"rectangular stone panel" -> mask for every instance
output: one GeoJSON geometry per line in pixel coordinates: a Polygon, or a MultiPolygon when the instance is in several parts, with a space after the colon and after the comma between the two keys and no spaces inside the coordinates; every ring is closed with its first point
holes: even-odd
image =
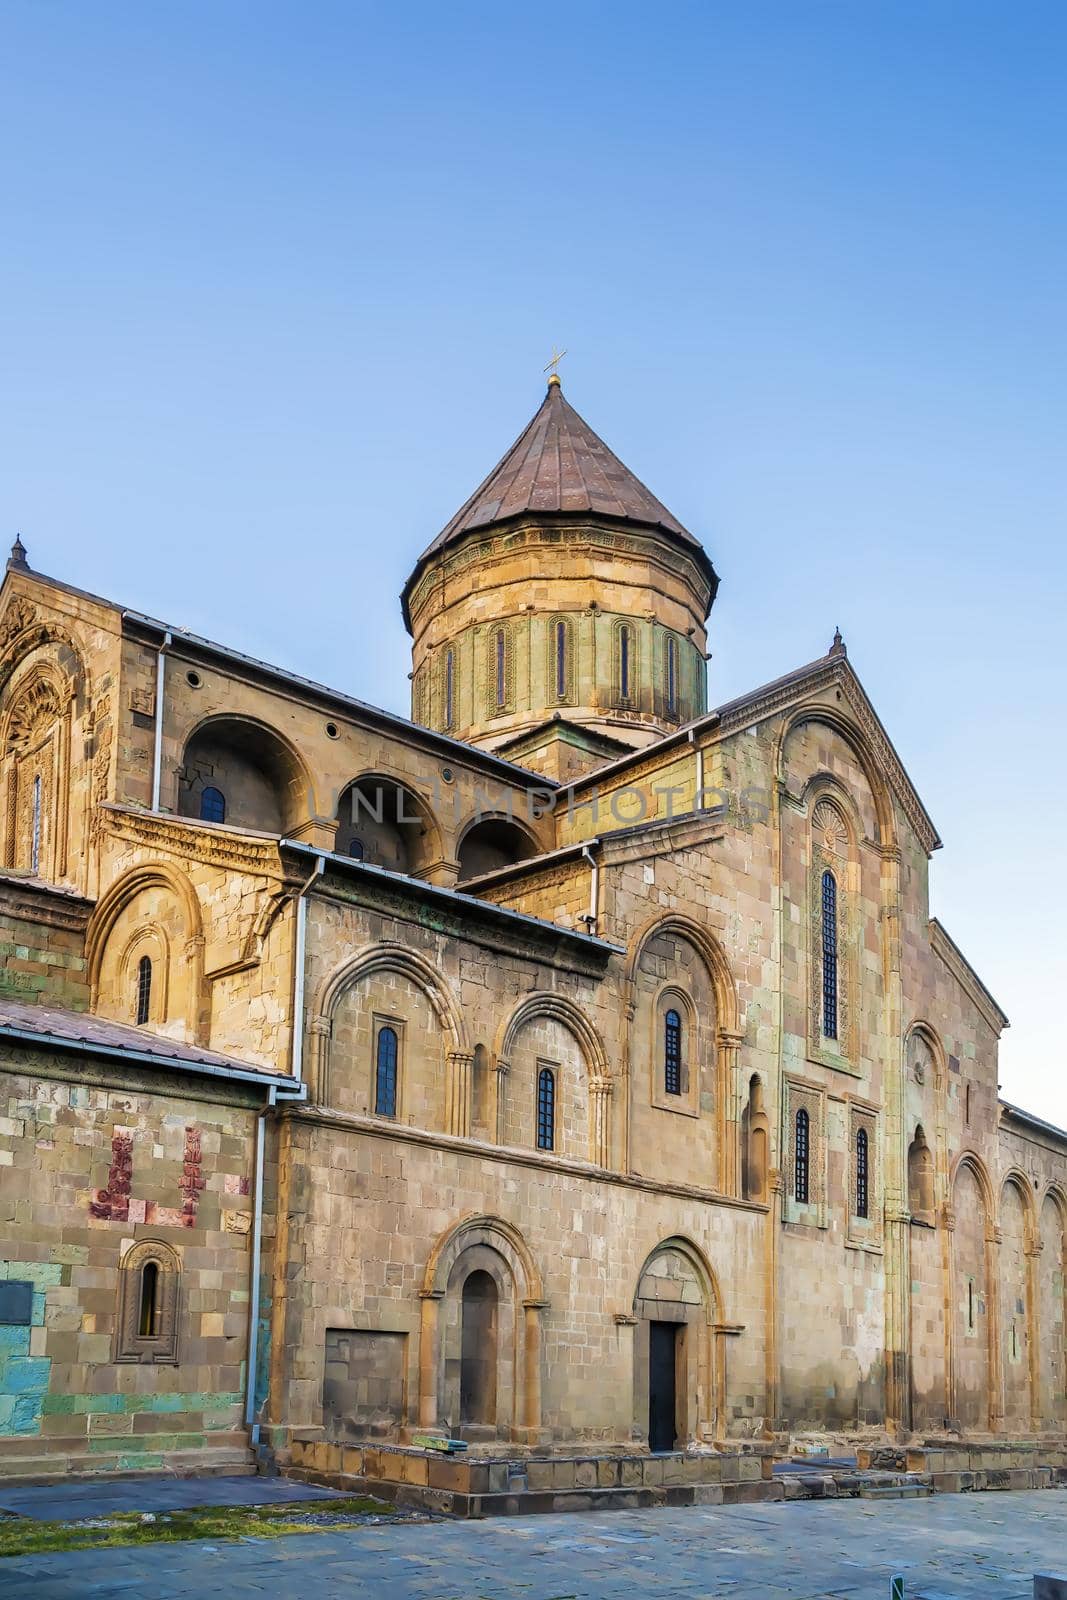
{"type": "Polygon", "coordinates": [[[374,1330],[326,1329],[323,1389],[324,1424],[330,1438],[347,1437],[385,1436],[404,1420],[407,1334],[374,1330]]]}

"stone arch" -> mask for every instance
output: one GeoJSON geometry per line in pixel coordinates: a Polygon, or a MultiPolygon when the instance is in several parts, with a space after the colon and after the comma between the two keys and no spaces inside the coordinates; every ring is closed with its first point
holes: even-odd
{"type": "Polygon", "coordinates": [[[457,832],[456,857],[459,864],[458,881],[464,881],[539,854],[543,848],[532,832],[508,813],[478,811],[457,832]]]}
{"type": "Polygon", "coordinates": [[[790,736],[806,723],[820,722],[830,727],[852,748],[864,773],[872,796],[879,827],[878,843],[884,848],[895,848],[898,844],[892,796],[876,755],[867,736],[854,720],[835,708],[821,703],[800,706],[784,719],[779,731],[775,762],[776,778],[780,784],[785,780],[785,757],[790,736]]]}
{"type": "Polygon", "coordinates": [[[951,1236],[950,1349],[949,1395],[952,1423],[965,1432],[995,1430],[999,1413],[997,1371],[999,1364],[997,1295],[994,1291],[995,1207],[994,1191],[985,1164],[975,1152],[967,1150],[958,1155],[950,1176],[951,1209],[948,1218],[951,1236]]]}
{"type": "Polygon", "coordinates": [[[519,1229],[497,1215],[477,1214],[461,1219],[436,1240],[423,1273],[419,1363],[419,1422],[421,1427],[436,1427],[441,1422],[476,1440],[495,1436],[533,1442],[541,1428],[541,1313],[545,1309],[540,1272],[519,1229]],[[483,1310],[476,1327],[482,1345],[491,1338],[492,1348],[477,1352],[486,1404],[480,1416],[461,1416],[465,1366],[472,1354],[464,1334],[464,1316],[471,1313],[464,1292],[471,1278],[491,1280],[494,1292],[476,1297],[483,1310]],[[493,1323],[483,1314],[487,1300],[493,1303],[493,1323]]]}
{"type": "Polygon", "coordinates": [[[1033,1289],[1031,1267],[1036,1224],[1032,1186],[1026,1175],[1014,1167],[1006,1172],[1001,1184],[998,1213],[996,1279],[999,1298],[1000,1366],[1002,1377],[1002,1414],[1005,1427],[1015,1433],[1030,1430],[1035,1409],[1032,1383],[1036,1370],[1033,1289]]]}
{"type": "Polygon", "coordinates": [[[177,776],[176,812],[182,817],[200,818],[200,797],[207,787],[221,791],[226,803],[225,824],[265,833],[300,837],[317,815],[315,788],[307,763],[292,742],[271,725],[248,715],[214,714],[198,722],[185,737],[181,764],[177,776]]]}
{"type": "Polygon", "coordinates": [[[194,886],[185,874],[165,861],[134,866],[112,884],[94,910],[86,932],[86,959],[92,1010],[108,1014],[118,1011],[124,1021],[127,996],[113,986],[121,980],[124,960],[148,922],[159,924],[157,915],[140,919],[127,931],[120,949],[112,950],[112,937],[121,920],[141,895],[160,889],[172,898],[180,918],[180,944],[166,937],[166,929],[155,928],[168,964],[165,982],[169,1015],[180,1021],[194,1042],[205,1046],[209,1041],[208,1009],[204,978],[204,931],[199,900],[194,886]],[[112,953],[116,958],[115,978],[105,972],[105,958],[112,953]]]}
{"type": "Polygon", "coordinates": [[[1037,1368],[1038,1424],[1042,1430],[1062,1435],[1067,1424],[1067,1240],[1067,1196],[1058,1185],[1052,1184],[1046,1190],[1040,1206],[1035,1260],[1038,1274],[1037,1300],[1037,1368]]]}
{"type": "Polygon", "coordinates": [[[408,875],[425,876],[441,865],[445,855],[441,828],[429,804],[412,786],[397,776],[372,770],[351,780],[338,793],[335,808],[336,831],[335,851],[408,875]]]}
{"type": "MultiPolygon", "coordinates": [[[[631,942],[624,975],[627,1027],[626,1051],[630,1065],[627,1128],[627,1164],[632,1165],[635,1155],[635,1127],[646,1110],[638,1088],[644,1081],[646,1030],[639,1003],[647,1005],[648,996],[641,993],[641,964],[654,940],[673,939],[689,946],[705,970],[711,989],[715,1015],[712,1073],[714,1092],[713,1140],[705,1152],[707,1170],[692,1179],[736,1196],[741,1192],[741,1124],[744,1087],[740,1069],[741,1019],[737,987],[725,951],[716,937],[697,921],[679,913],[658,914],[646,920],[631,942]]],[[[699,1114],[699,1101],[693,1111],[699,1114]]]]}
{"type": "Polygon", "coordinates": [[[431,962],[411,949],[394,942],[383,942],[367,947],[342,961],[321,985],[308,1023],[312,1036],[309,1088],[313,1101],[329,1104],[332,1046],[337,1012],[346,995],[360,982],[382,972],[402,975],[423,995],[442,1030],[447,1056],[448,1079],[446,1098],[448,1132],[469,1132],[470,1064],[473,1058],[465,1016],[453,993],[431,962]],[[466,1078],[466,1092],[451,1079],[466,1078]],[[467,1127],[456,1126],[457,1121],[461,1124],[466,1103],[467,1127]]]}
{"type": "MultiPolygon", "coordinates": [[[[565,996],[537,991],[522,999],[499,1030],[496,1046],[497,1105],[496,1110],[498,1142],[524,1142],[508,1139],[507,1132],[510,1111],[509,1098],[516,1104],[517,1087],[511,1082],[512,1068],[523,1030],[529,1025],[540,1020],[558,1024],[576,1043],[584,1071],[584,1082],[580,1093],[588,1095],[588,1133],[586,1147],[580,1153],[601,1167],[611,1165],[610,1101],[613,1084],[606,1053],[598,1032],[578,1006],[565,996]]],[[[564,1104],[561,1117],[568,1120],[568,1109],[564,1104]]],[[[571,1116],[568,1125],[573,1129],[576,1125],[571,1116]]]]}
{"type": "Polygon", "coordinates": [[[3,834],[2,860],[5,865],[33,872],[44,878],[62,878],[67,870],[71,767],[71,727],[78,679],[48,657],[32,658],[10,687],[0,720],[0,752],[7,775],[0,826],[3,834]]]}
{"type": "Polygon", "coordinates": [[[637,1277],[632,1308],[634,1323],[634,1436],[647,1440],[669,1397],[658,1391],[652,1373],[656,1327],[666,1333],[668,1344],[673,1344],[674,1398],[674,1435],[677,1448],[718,1435],[725,1418],[725,1349],[721,1335],[725,1325],[721,1290],[715,1273],[703,1249],[686,1236],[674,1235],[661,1240],[648,1254],[637,1277]]]}

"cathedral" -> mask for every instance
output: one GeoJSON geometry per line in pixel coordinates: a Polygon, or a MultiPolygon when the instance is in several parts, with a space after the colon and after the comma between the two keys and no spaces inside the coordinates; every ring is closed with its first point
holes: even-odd
{"type": "Polygon", "coordinates": [[[708,622],[719,581],[705,548],[571,408],[554,374],[538,411],[503,459],[416,559],[400,597],[413,661],[410,721],[38,572],[16,540],[0,593],[0,1478],[153,1470],[307,1470],[342,1482],[392,1476],[431,1486],[458,1461],[552,1462],[559,1477],[573,1461],[636,1464],[767,1461],[813,1439],[933,1452],[1001,1449],[1014,1466],[1067,1445],[1064,1270],[1067,1134],[998,1098],[997,1044],[1008,1019],[928,904],[936,828],[836,635],[826,654],[726,705],[707,705],[708,622]]]}

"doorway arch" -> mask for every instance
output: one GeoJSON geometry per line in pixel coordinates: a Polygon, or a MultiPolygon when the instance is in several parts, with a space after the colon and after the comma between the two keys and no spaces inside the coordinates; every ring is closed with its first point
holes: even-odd
{"type": "Polygon", "coordinates": [[[650,1451],[680,1449],[697,1440],[715,1436],[719,1413],[724,1401],[725,1371],[721,1340],[715,1337],[716,1325],[721,1322],[721,1299],[714,1274],[702,1251],[687,1239],[676,1237],[663,1241],[648,1257],[640,1273],[634,1299],[634,1435],[648,1440],[650,1451]]]}

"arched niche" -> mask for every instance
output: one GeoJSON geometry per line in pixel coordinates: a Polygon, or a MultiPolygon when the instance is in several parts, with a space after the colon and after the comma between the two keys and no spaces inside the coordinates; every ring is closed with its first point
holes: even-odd
{"type": "Polygon", "coordinates": [[[1000,1304],[999,1326],[1003,1391],[1003,1425],[1011,1433],[1029,1432],[1031,1425],[1031,1348],[1032,1338],[1029,1278],[1029,1255],[1034,1232],[1032,1192],[1026,1174],[1012,1171],[1004,1180],[1000,1196],[996,1275],[1000,1304]]]}
{"type": "Polygon", "coordinates": [[[651,1450],[684,1449],[687,1445],[716,1436],[720,1410],[724,1404],[725,1370],[722,1343],[716,1336],[716,1326],[722,1323],[721,1298],[715,1276],[703,1252],[689,1240],[677,1237],[664,1240],[647,1258],[638,1279],[633,1302],[634,1332],[634,1437],[647,1441],[651,1450]]]}
{"type": "Polygon", "coordinates": [[[770,1158],[769,1147],[769,1122],[765,1106],[763,1084],[758,1074],[753,1074],[749,1079],[748,1096],[742,1118],[742,1194],[745,1199],[763,1201],[767,1200],[770,1158]]]}
{"type": "Polygon", "coordinates": [[[498,1138],[502,1143],[528,1147],[536,1145],[538,1076],[546,1066],[553,1071],[555,1086],[555,1153],[608,1166],[611,1159],[610,1103],[612,1088],[604,1047],[596,1030],[578,1006],[561,996],[538,992],[528,996],[517,1006],[499,1034],[496,1056],[498,1138]]]}
{"type": "Polygon", "coordinates": [[[500,1217],[482,1215],[465,1218],[436,1241],[426,1265],[421,1296],[419,1421],[422,1426],[446,1426],[452,1434],[474,1440],[536,1438],[541,1424],[541,1314],[544,1309],[540,1276],[520,1231],[500,1217]]]}
{"type": "Polygon", "coordinates": [[[428,804],[410,787],[383,774],[367,774],[348,785],[339,797],[336,815],[335,851],[405,875],[424,876],[441,858],[440,831],[428,804]]]}
{"type": "Polygon", "coordinates": [[[303,761],[287,741],[266,725],[251,718],[219,716],[202,723],[187,740],[178,774],[177,812],[180,816],[276,835],[297,834],[314,813],[313,789],[303,761]]]}
{"type": "Polygon", "coordinates": [[[139,967],[145,956],[152,962],[150,1009],[146,1022],[152,1030],[178,1039],[201,1044],[208,1043],[208,1020],[203,977],[204,938],[199,903],[195,890],[185,875],[167,864],[157,863],[130,870],[112,884],[93,912],[86,934],[86,953],[92,1010],[99,1015],[135,1025],[138,1020],[139,967]]]}
{"type": "Polygon", "coordinates": [[[534,837],[511,817],[481,817],[469,826],[461,836],[457,852],[459,864],[458,881],[462,882],[539,854],[541,848],[534,837]]]}
{"type": "Polygon", "coordinates": [[[629,1026],[629,1160],[632,1170],[648,1176],[665,1176],[734,1194],[740,1194],[742,1090],[739,1061],[739,1003],[726,952],[705,926],[675,913],[654,917],[641,928],[630,946],[625,981],[629,1026]],[[678,1009],[683,1025],[683,1050],[687,1059],[689,1095],[672,1095],[666,1092],[665,1010],[678,994],[686,998],[678,1009]],[[671,1119],[665,1113],[681,1113],[691,1121],[671,1119]]]}
{"type": "Polygon", "coordinates": [[[0,753],[5,773],[0,822],[3,837],[1,858],[4,865],[51,880],[62,878],[67,872],[71,734],[76,682],[47,655],[40,654],[25,664],[5,690],[0,715],[0,753]]]}
{"type": "Polygon", "coordinates": [[[1040,1426],[1043,1431],[1061,1435],[1067,1425],[1067,1338],[1064,1333],[1067,1322],[1067,1305],[1065,1284],[1067,1229],[1067,1200],[1059,1190],[1050,1190],[1044,1195],[1039,1212],[1039,1250],[1037,1255],[1039,1355],[1038,1373],[1040,1426]]]}
{"type": "Polygon", "coordinates": [[[995,1345],[996,1307],[991,1291],[990,1251],[993,1239],[993,1197],[988,1175],[978,1155],[966,1151],[957,1161],[951,1184],[951,1301],[950,1310],[952,1395],[950,1411],[953,1423],[965,1432],[981,1432],[990,1429],[995,1407],[991,1384],[995,1345]]]}
{"type": "Polygon", "coordinates": [[[913,1222],[931,1228],[935,1225],[936,1217],[935,1173],[934,1157],[928,1143],[922,1124],[918,1124],[909,1145],[907,1166],[908,1178],[909,1211],[913,1222]]]}

